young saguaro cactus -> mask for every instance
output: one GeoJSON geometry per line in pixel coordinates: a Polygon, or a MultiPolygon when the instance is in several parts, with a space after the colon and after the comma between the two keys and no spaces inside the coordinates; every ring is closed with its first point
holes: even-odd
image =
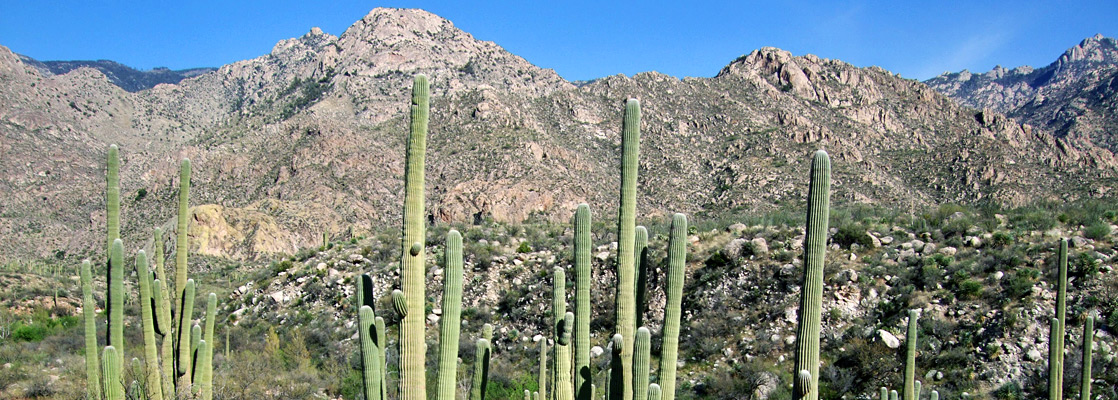
{"type": "Polygon", "coordinates": [[[1082,350],[1081,390],[1080,395],[1081,400],[1091,400],[1092,364],[1094,331],[1094,316],[1087,316],[1084,322],[1084,328],[1082,350]]]}
{"type": "Polygon", "coordinates": [[[547,343],[548,341],[546,337],[542,337],[539,341],[539,363],[538,392],[542,398],[547,399],[547,391],[549,376],[547,373],[548,369],[547,364],[548,360],[547,353],[547,343]]]}
{"type": "Polygon", "coordinates": [[[676,389],[676,370],[678,358],[678,350],[683,290],[685,275],[688,223],[685,214],[675,213],[672,219],[669,238],[666,298],[664,325],[662,332],[662,347],[659,374],[661,387],[663,391],[663,400],[674,400],[676,389]]]}
{"type": "Polygon", "coordinates": [[[818,400],[819,340],[821,317],[823,281],[823,266],[826,249],[829,217],[830,164],[827,152],[820,150],[815,153],[811,166],[808,199],[808,211],[804,244],[804,277],[802,287],[798,328],[795,371],[807,371],[811,379],[805,383],[798,379],[794,382],[794,399],[818,400]]]}
{"type": "Polygon", "coordinates": [[[558,344],[565,321],[564,317],[566,313],[566,299],[565,290],[566,286],[565,271],[562,267],[557,266],[553,268],[552,303],[552,311],[554,318],[550,331],[553,333],[556,344],[553,348],[552,361],[552,368],[550,380],[554,393],[552,398],[557,399],[561,396],[560,392],[561,388],[558,386],[560,355],[561,348],[558,344]]]}
{"type": "Polygon", "coordinates": [[[459,232],[455,230],[448,231],[444,271],[444,288],[442,308],[442,317],[440,321],[440,346],[437,390],[439,400],[452,400],[456,399],[457,375],[457,366],[461,321],[460,323],[463,277],[462,238],[459,232]]]}
{"type": "Polygon", "coordinates": [[[403,222],[401,287],[406,300],[407,313],[401,322],[400,395],[402,400],[426,400],[425,347],[424,335],[425,301],[425,253],[421,248],[426,239],[424,192],[426,139],[428,128],[429,100],[429,89],[427,76],[420,74],[415,76],[412,94],[410,131],[407,139],[403,222]],[[419,252],[413,251],[416,244],[420,246],[419,252]]]}
{"type": "Polygon", "coordinates": [[[105,347],[102,354],[102,371],[104,388],[105,400],[124,400],[124,390],[122,378],[122,372],[123,364],[115,347],[110,345],[105,347]]]}
{"type": "Polygon", "coordinates": [[[380,386],[380,378],[381,372],[379,369],[382,365],[380,359],[380,352],[376,349],[374,328],[375,316],[373,310],[369,305],[362,305],[359,310],[358,327],[361,348],[364,389],[364,394],[366,399],[379,399],[381,389],[380,386]]]}
{"type": "Polygon", "coordinates": [[[624,339],[621,344],[622,377],[620,390],[623,400],[633,400],[632,375],[632,362],[633,358],[636,305],[634,287],[636,281],[634,251],[635,233],[636,191],[639,162],[640,118],[640,104],[637,99],[631,98],[626,100],[622,129],[622,149],[620,203],[618,219],[617,293],[616,298],[616,330],[624,339]]]}
{"type": "Polygon", "coordinates": [[[574,395],[577,400],[590,400],[592,395],[591,390],[590,349],[590,318],[591,254],[591,216],[589,206],[584,203],[578,206],[574,218],[574,247],[575,289],[574,338],[573,349],[574,371],[574,395]]]}
{"type": "Polygon", "coordinates": [[[909,310],[908,315],[909,319],[908,323],[906,339],[906,353],[904,379],[903,396],[904,400],[915,400],[919,395],[919,382],[915,380],[915,361],[917,345],[918,310],[909,310]]]}
{"type": "Polygon", "coordinates": [[[476,349],[475,368],[470,398],[472,400],[484,400],[488,381],[488,374],[491,350],[490,341],[484,338],[478,338],[476,344],[476,349]]]}
{"type": "Polygon", "coordinates": [[[571,344],[574,315],[570,312],[566,312],[558,330],[557,329],[556,350],[555,384],[554,386],[555,398],[558,400],[573,400],[573,387],[571,379],[571,344]]]}
{"type": "Polygon", "coordinates": [[[100,375],[99,371],[101,364],[99,360],[96,333],[95,311],[96,305],[92,292],[92,279],[91,264],[89,260],[83,260],[80,273],[83,298],[82,306],[83,310],[86,371],[87,379],[87,396],[92,400],[100,400],[101,394],[100,375]]]}
{"type": "Polygon", "coordinates": [[[1048,386],[1049,400],[1061,400],[1059,386],[1059,374],[1060,368],[1057,353],[1059,349],[1055,341],[1059,332],[1060,326],[1058,318],[1054,317],[1050,319],[1049,355],[1048,360],[1049,371],[1048,386]]]}
{"type": "Polygon", "coordinates": [[[203,341],[207,344],[199,357],[201,359],[199,367],[200,383],[199,393],[200,393],[202,400],[212,400],[213,396],[213,386],[212,382],[213,372],[212,364],[213,354],[213,348],[216,343],[213,336],[216,314],[217,297],[215,293],[209,293],[207,297],[207,304],[205,320],[205,325],[203,333],[203,341]]]}

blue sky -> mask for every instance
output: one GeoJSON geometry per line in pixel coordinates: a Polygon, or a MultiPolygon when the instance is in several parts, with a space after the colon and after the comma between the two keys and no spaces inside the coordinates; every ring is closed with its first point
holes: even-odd
{"type": "Polygon", "coordinates": [[[493,41],[539,66],[553,69],[571,81],[653,70],[676,76],[712,76],[736,57],[763,46],[780,47],[798,55],[810,53],[863,66],[877,65],[910,78],[927,79],[945,71],[986,71],[999,64],[1008,67],[1022,65],[1043,66],[1055,60],[1065,49],[1096,33],[1118,37],[1118,1],[1062,2],[1018,1],[947,2],[925,1],[756,2],[736,1],[655,2],[413,1],[372,2],[350,1],[183,1],[177,2],[79,1],[7,1],[0,8],[0,45],[41,60],[72,59],[111,59],[143,70],[161,66],[177,69],[200,66],[217,66],[266,54],[278,40],[300,36],[315,26],[337,36],[375,6],[422,8],[448,19],[477,38],[493,41]]]}

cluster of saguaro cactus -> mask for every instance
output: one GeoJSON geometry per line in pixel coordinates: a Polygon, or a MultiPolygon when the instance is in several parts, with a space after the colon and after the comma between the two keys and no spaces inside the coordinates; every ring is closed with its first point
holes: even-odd
{"type": "MultiPolygon", "coordinates": [[[[212,399],[212,349],[216,307],[216,294],[210,293],[207,300],[204,337],[200,326],[193,324],[194,282],[186,278],[187,260],[188,197],[191,171],[189,160],[184,160],[180,169],[178,223],[176,259],[176,293],[172,300],[164,270],[162,231],[156,228],[153,237],[155,271],[151,268],[146,250],[138,250],[135,257],[143,342],[143,362],[133,357],[133,374],[137,380],[130,385],[129,396],[157,400],[196,396],[206,400],[212,399]],[[172,301],[179,303],[177,319],[173,318],[172,301]],[[162,344],[157,343],[157,335],[162,337],[162,344]],[[176,347],[179,352],[177,357],[172,356],[176,347]]],[[[119,149],[113,144],[108,150],[106,203],[108,251],[107,274],[108,278],[107,309],[108,318],[106,346],[98,363],[95,315],[96,304],[92,294],[92,265],[86,260],[81,266],[87,373],[87,396],[92,399],[116,400],[125,397],[123,377],[124,342],[123,338],[124,278],[124,245],[119,236],[119,164],[119,149]]]]}
{"type": "Polygon", "coordinates": [[[818,400],[819,352],[823,280],[823,265],[826,248],[829,218],[830,162],[827,153],[821,150],[816,152],[811,164],[807,216],[804,244],[804,274],[799,314],[795,370],[799,374],[808,373],[801,379],[796,379],[794,383],[794,399],[818,400]]]}

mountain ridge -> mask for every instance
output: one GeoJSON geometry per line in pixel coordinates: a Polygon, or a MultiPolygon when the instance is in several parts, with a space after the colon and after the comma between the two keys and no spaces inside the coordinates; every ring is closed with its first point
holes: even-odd
{"type": "Polygon", "coordinates": [[[781,177],[806,171],[805,156],[825,147],[835,160],[835,201],[882,204],[911,209],[944,202],[1024,204],[1037,199],[1064,201],[1108,195],[1116,171],[1113,153],[1088,142],[1071,141],[992,112],[967,109],[921,83],[900,78],[889,72],[767,47],[731,62],[714,78],[678,78],[654,72],[610,76],[576,85],[489,42],[478,40],[446,20],[423,10],[375,9],[337,37],[314,28],[302,37],[278,41],[269,54],[223,66],[211,72],[132,94],[116,86],[104,74],[87,68],[47,77],[0,46],[0,105],[0,134],[9,139],[2,144],[0,188],[16,195],[1,200],[0,234],[15,240],[0,247],[5,257],[49,256],[64,248],[71,254],[96,256],[99,242],[103,153],[109,142],[121,145],[124,230],[131,240],[146,240],[151,224],[170,226],[177,161],[189,157],[195,162],[195,221],[190,235],[206,239],[200,253],[241,259],[290,252],[320,241],[323,232],[362,232],[398,220],[404,132],[411,76],[427,73],[432,87],[431,135],[428,144],[430,221],[521,221],[536,217],[565,221],[578,203],[586,202],[607,215],[612,213],[621,100],[639,97],[644,108],[640,209],[643,217],[654,218],[676,212],[711,215],[775,209],[803,195],[799,185],[781,177]]]}

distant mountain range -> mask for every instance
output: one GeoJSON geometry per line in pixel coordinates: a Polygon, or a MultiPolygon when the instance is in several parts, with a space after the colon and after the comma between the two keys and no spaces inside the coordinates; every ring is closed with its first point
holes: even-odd
{"type": "Polygon", "coordinates": [[[216,68],[207,67],[178,70],[172,70],[165,68],[157,68],[146,71],[141,71],[111,60],[98,60],[94,61],[86,60],[64,61],[39,61],[24,55],[19,55],[23,63],[36,67],[42,75],[56,75],[65,74],[76,69],[86,67],[96,69],[106,76],[112,83],[129,92],[135,92],[151,88],[159,84],[176,84],[183,80],[216,70],[216,68]]]}
{"type": "Polygon", "coordinates": [[[703,217],[774,209],[804,201],[809,156],[820,147],[832,153],[835,204],[858,202],[912,209],[945,202],[1023,204],[1038,200],[1067,201],[1087,197],[1111,196],[1118,165],[1107,127],[1114,122],[1113,59],[1093,61],[1096,47],[1114,44],[1113,39],[1091,38],[1049,78],[1028,78],[1007,106],[996,105],[995,85],[1019,86],[991,76],[988,90],[973,73],[950,74],[921,84],[878,68],[858,68],[844,62],[764,47],[732,61],[713,78],[678,78],[652,72],[573,83],[455,27],[451,22],[425,11],[377,8],[336,37],[315,28],[302,37],[279,41],[269,54],[210,70],[164,71],[183,80],[156,86],[158,71],[139,72],[108,61],[85,68],[31,61],[0,46],[0,188],[0,247],[0,258],[49,256],[57,253],[98,256],[103,234],[104,153],[109,143],[121,145],[124,232],[130,241],[148,240],[152,226],[172,221],[178,160],[189,156],[195,163],[193,243],[204,254],[247,259],[318,243],[323,232],[362,231],[398,221],[408,95],[413,74],[424,73],[432,79],[431,133],[428,144],[428,207],[430,221],[568,219],[578,203],[589,202],[600,219],[615,214],[622,100],[637,96],[644,105],[639,210],[641,218],[662,218],[676,211],[703,217]],[[1096,80],[1063,78],[1071,70],[1096,80]]]}

